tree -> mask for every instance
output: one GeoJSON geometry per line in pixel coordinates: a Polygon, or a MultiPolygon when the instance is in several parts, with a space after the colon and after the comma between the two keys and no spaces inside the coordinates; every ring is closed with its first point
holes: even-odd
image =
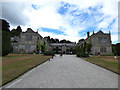
{"type": "Polygon", "coordinates": [[[11,31],[11,35],[12,37],[17,36],[19,36],[22,31],[21,27],[19,25],[16,29],[12,29],[11,31]]]}
{"type": "Polygon", "coordinates": [[[79,42],[84,41],[84,39],[80,39],[79,42]]]}
{"type": "Polygon", "coordinates": [[[40,38],[38,38],[37,43],[37,51],[38,53],[41,49],[41,45],[40,38]]]}
{"type": "Polygon", "coordinates": [[[8,22],[4,20],[0,20],[0,22],[2,25],[2,27],[0,27],[0,33],[2,33],[2,56],[8,55],[11,51],[11,37],[9,27],[10,27],[8,22]]]}
{"type": "Polygon", "coordinates": [[[59,43],[59,39],[55,39],[55,43],[59,43]]]}
{"type": "Polygon", "coordinates": [[[116,44],[112,44],[112,52],[114,53],[116,50],[116,44]]]}
{"type": "Polygon", "coordinates": [[[55,40],[52,38],[50,39],[51,43],[55,43],[55,40]]]}
{"type": "Polygon", "coordinates": [[[41,50],[43,54],[46,50],[46,46],[47,48],[46,43],[44,40],[44,44],[41,45],[41,50]]]}
{"type": "Polygon", "coordinates": [[[0,30],[8,32],[10,32],[10,28],[9,30],[10,27],[9,24],[6,20],[0,19],[0,30]],[[1,28],[1,26],[2,26],[2,27],[1,28]]]}
{"type": "Polygon", "coordinates": [[[53,50],[56,51],[56,54],[60,53],[59,52],[59,47],[57,47],[53,50]]]}
{"type": "Polygon", "coordinates": [[[92,45],[90,43],[86,43],[86,50],[89,54],[90,53],[92,45]]]}
{"type": "Polygon", "coordinates": [[[116,46],[116,52],[119,57],[120,55],[120,43],[117,43],[116,46]]]}
{"type": "Polygon", "coordinates": [[[79,46],[77,46],[76,51],[77,52],[85,52],[86,54],[86,52],[90,53],[92,45],[89,43],[84,42],[84,43],[79,46]]]}

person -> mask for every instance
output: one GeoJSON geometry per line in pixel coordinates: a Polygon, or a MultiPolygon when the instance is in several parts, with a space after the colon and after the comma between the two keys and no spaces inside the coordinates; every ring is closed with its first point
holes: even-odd
{"type": "Polygon", "coordinates": [[[32,54],[35,54],[35,50],[34,53],[32,54]]]}
{"type": "Polygon", "coordinates": [[[115,60],[117,58],[117,54],[115,50],[114,55],[115,60]]]}
{"type": "Polygon", "coordinates": [[[64,55],[63,54],[61,50],[60,56],[64,55]]]}
{"type": "Polygon", "coordinates": [[[41,50],[40,49],[39,54],[41,54],[41,50]]]}
{"type": "Polygon", "coordinates": [[[100,52],[98,52],[98,56],[100,56],[100,52]]]}

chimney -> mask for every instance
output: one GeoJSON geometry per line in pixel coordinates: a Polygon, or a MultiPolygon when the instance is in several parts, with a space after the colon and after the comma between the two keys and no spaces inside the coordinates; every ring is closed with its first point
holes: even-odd
{"type": "Polygon", "coordinates": [[[89,32],[88,30],[87,34],[87,38],[88,38],[90,33],[89,32]]]}
{"type": "Polygon", "coordinates": [[[95,34],[94,31],[93,29],[93,34],[95,34]]]}

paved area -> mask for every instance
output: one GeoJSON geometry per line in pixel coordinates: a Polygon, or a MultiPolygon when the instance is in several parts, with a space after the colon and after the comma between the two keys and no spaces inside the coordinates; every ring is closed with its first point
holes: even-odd
{"type": "Polygon", "coordinates": [[[81,59],[76,57],[77,56],[71,55],[64,55],[63,57],[57,56],[52,59],[37,67],[20,77],[16,80],[12,82],[7,85],[6,84],[6,88],[117,88],[118,86],[118,75],[112,72],[95,65],[81,59]]]}

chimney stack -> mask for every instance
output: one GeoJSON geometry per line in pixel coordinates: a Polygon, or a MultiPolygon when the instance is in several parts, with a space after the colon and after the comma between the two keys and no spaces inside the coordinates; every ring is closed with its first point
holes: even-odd
{"type": "Polygon", "coordinates": [[[88,34],[90,34],[88,30],[87,35],[87,39],[90,35],[88,34]]]}

